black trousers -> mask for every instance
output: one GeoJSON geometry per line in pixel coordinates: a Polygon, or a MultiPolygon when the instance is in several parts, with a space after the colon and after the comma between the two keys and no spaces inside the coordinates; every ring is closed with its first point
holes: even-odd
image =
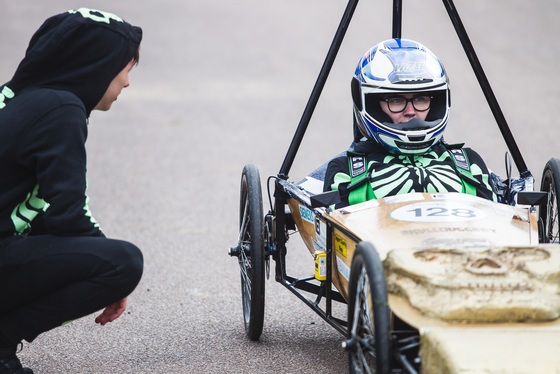
{"type": "Polygon", "coordinates": [[[67,322],[95,312],[124,298],[132,292],[140,280],[143,268],[143,259],[140,250],[133,244],[123,241],[97,237],[28,236],[11,238],[0,241],[0,347],[7,344],[15,346],[24,339],[30,343],[40,334],[67,322]]]}

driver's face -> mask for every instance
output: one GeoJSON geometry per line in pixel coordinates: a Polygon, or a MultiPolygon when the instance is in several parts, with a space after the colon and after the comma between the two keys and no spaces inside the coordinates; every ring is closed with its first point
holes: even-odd
{"type": "MultiPolygon", "coordinates": [[[[382,110],[389,116],[394,124],[398,124],[407,122],[416,117],[417,118],[424,121],[429,113],[429,110],[421,111],[417,111],[413,106],[412,102],[408,102],[405,108],[402,112],[394,113],[389,110],[387,102],[383,101],[380,101],[380,105],[382,110]]],[[[411,93],[409,94],[403,94],[392,96],[395,97],[402,97],[408,99],[418,95],[417,93],[415,94],[411,93]]]]}

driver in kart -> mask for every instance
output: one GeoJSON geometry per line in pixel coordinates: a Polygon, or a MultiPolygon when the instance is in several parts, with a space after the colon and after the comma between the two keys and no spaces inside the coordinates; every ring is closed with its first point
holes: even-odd
{"type": "Polygon", "coordinates": [[[482,159],[475,151],[460,144],[447,144],[442,136],[448,122],[450,103],[449,82],[442,63],[433,53],[424,46],[414,41],[402,39],[391,39],[378,44],[366,52],[359,62],[351,83],[352,96],[354,105],[354,124],[355,144],[345,155],[335,158],[328,164],[324,184],[324,191],[339,190],[341,201],[336,208],[384,197],[415,192],[431,192],[435,193],[454,192],[465,193],[496,201],[497,197],[491,186],[490,174],[482,159]]]}

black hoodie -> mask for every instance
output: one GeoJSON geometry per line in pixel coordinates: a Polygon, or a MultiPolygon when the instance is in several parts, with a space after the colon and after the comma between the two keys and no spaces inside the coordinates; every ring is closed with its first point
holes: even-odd
{"type": "Polygon", "coordinates": [[[129,24],[118,17],[109,13],[82,8],[48,18],[33,36],[24,57],[11,80],[0,87],[0,239],[8,236],[22,234],[88,235],[103,236],[89,212],[86,193],[86,158],[85,145],[88,119],[91,112],[103,96],[112,80],[129,64],[138,49],[142,36],[142,30],[129,24]]]}

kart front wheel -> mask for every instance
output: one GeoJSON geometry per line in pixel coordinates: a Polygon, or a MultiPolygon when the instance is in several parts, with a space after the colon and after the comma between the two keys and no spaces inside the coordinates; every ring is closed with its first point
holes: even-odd
{"type": "Polygon", "coordinates": [[[552,158],[547,163],[544,169],[541,181],[541,191],[548,193],[548,197],[546,207],[541,207],[539,215],[543,226],[543,236],[540,241],[544,243],[560,243],[560,221],[559,217],[560,199],[560,159],[552,158]]]}
{"type": "Polygon", "coordinates": [[[264,318],[265,292],[265,273],[264,250],[264,234],[262,196],[259,172],[255,165],[249,164],[243,168],[241,181],[240,204],[240,229],[238,245],[237,249],[241,275],[241,285],[245,331],[248,337],[252,340],[257,341],[262,333],[264,318]]]}
{"type": "Polygon", "coordinates": [[[385,278],[382,265],[376,250],[371,243],[360,242],[355,250],[352,262],[349,286],[348,321],[348,339],[344,344],[349,353],[349,363],[350,373],[389,373],[391,364],[390,357],[390,314],[387,299],[387,292],[385,278]]]}

